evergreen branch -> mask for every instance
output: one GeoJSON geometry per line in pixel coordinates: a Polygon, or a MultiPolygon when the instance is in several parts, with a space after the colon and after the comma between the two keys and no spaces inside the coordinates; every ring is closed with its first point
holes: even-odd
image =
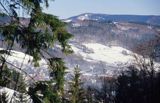
{"type": "MultiPolygon", "coordinates": [[[[6,76],[5,77],[6,79],[10,81],[14,84],[17,84],[16,82],[6,76]]],[[[21,86],[23,86],[27,85],[25,84],[23,85],[21,86]]],[[[19,86],[20,85],[18,85],[18,86],[19,86]]]]}

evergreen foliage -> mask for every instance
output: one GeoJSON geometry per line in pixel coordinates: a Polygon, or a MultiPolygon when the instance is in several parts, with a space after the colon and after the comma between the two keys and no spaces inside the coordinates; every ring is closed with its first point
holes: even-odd
{"type": "Polygon", "coordinates": [[[69,93],[71,94],[70,97],[70,102],[73,103],[84,103],[85,96],[84,93],[84,89],[82,87],[82,82],[80,78],[80,74],[81,75],[78,67],[79,66],[75,67],[74,72],[74,74],[71,82],[70,83],[70,88],[69,93]]]}
{"type": "MultiPolygon", "coordinates": [[[[4,10],[0,13],[2,14],[8,17],[9,17],[9,21],[2,25],[0,27],[1,36],[6,46],[7,47],[0,51],[1,55],[0,78],[0,86],[7,87],[12,89],[18,92],[28,94],[32,99],[34,103],[62,103],[62,100],[64,88],[63,89],[64,83],[64,77],[66,68],[62,59],[58,58],[55,58],[46,51],[50,48],[54,48],[54,43],[57,42],[61,45],[63,53],[67,54],[72,52],[72,51],[69,44],[68,46],[68,40],[73,36],[65,30],[65,23],[61,22],[56,16],[42,12],[43,6],[48,7],[49,5],[49,0],[0,0],[0,4],[3,9],[4,10]],[[23,49],[24,53],[31,55],[33,58],[33,62],[35,66],[39,66],[39,60],[43,57],[48,63],[48,67],[50,70],[54,75],[54,77],[52,77],[51,81],[42,81],[36,82],[31,85],[29,85],[28,89],[30,90],[26,91],[26,84],[24,83],[23,76],[22,77],[20,73],[13,71],[12,73],[10,67],[8,70],[7,62],[6,60],[14,46],[14,45],[18,44],[19,48],[23,49]],[[20,17],[23,12],[25,14],[24,15],[29,17],[28,22],[27,24],[24,24],[20,17]],[[48,59],[44,54],[45,51],[52,59],[48,59]],[[19,13],[19,10],[22,10],[22,13],[19,13]],[[8,82],[12,81],[12,83],[8,82]]],[[[22,98],[26,95],[18,95],[19,99],[21,103],[25,102],[22,98]]],[[[13,100],[12,102],[17,102],[13,99],[14,95],[8,100],[13,100]]],[[[17,68],[21,71],[22,68],[17,68]]]]}

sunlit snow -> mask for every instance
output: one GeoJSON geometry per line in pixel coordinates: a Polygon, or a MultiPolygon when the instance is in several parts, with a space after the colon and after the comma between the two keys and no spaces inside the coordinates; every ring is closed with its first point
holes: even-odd
{"type": "MultiPolygon", "coordinates": [[[[35,79],[36,80],[42,80],[46,79],[45,80],[49,79],[47,67],[48,67],[47,64],[44,59],[41,59],[39,62],[39,67],[35,67],[32,61],[33,59],[33,57],[28,55],[21,52],[16,51],[12,50],[11,53],[10,57],[9,55],[3,55],[3,56],[6,60],[9,67],[14,68],[18,71],[23,73],[24,74],[28,73],[27,74],[26,76],[28,77],[25,79],[31,79],[27,76],[29,75],[35,79]],[[22,69],[24,71],[26,72],[24,72],[20,71],[19,69],[22,69]],[[15,65],[16,67],[16,68],[14,67],[15,65]]],[[[0,48],[1,51],[3,49],[1,48],[0,48]]]]}
{"type": "Polygon", "coordinates": [[[84,20],[88,20],[89,19],[88,14],[84,14],[86,15],[80,16],[79,15],[78,19],[83,21],[84,20]]]}
{"type": "Polygon", "coordinates": [[[81,44],[84,46],[89,49],[90,49],[94,52],[90,53],[86,53],[84,52],[80,49],[74,46],[72,46],[72,48],[76,54],[78,54],[84,57],[85,60],[89,61],[93,60],[96,61],[100,61],[109,63],[113,64],[112,63],[122,62],[120,63],[125,63],[130,61],[133,60],[132,52],[128,50],[121,47],[111,46],[111,47],[96,43],[89,43],[87,44],[81,44]],[[127,54],[123,54],[124,51],[127,54]]]}

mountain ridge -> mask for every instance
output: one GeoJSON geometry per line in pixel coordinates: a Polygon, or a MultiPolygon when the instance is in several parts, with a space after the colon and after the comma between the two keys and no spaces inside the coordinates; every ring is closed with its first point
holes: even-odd
{"type": "Polygon", "coordinates": [[[66,19],[63,20],[67,22],[69,22],[69,20],[73,22],[75,22],[79,20],[94,20],[104,22],[104,21],[108,21],[123,22],[138,22],[145,23],[147,24],[160,26],[160,15],[127,15],[113,14],[115,15],[110,14],[106,14],[90,13],[84,13],[76,16],[70,17],[66,19]]]}

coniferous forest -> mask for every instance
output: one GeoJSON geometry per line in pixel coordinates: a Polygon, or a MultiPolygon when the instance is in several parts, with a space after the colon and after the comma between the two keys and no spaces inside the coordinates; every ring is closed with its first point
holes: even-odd
{"type": "Polygon", "coordinates": [[[67,23],[62,21],[56,16],[43,12],[43,9],[53,5],[49,5],[50,0],[0,0],[0,18],[5,18],[5,21],[0,21],[0,86],[0,103],[160,103],[160,67],[157,67],[157,62],[155,62],[155,58],[160,58],[159,56],[154,57],[153,52],[147,56],[134,55],[135,62],[131,64],[124,70],[118,73],[118,75],[111,77],[107,75],[103,76],[99,78],[99,82],[100,86],[87,85],[83,75],[81,69],[78,65],[73,68],[71,74],[68,73],[69,68],[65,64],[64,58],[57,57],[48,50],[56,48],[57,43],[60,47],[60,52],[64,55],[69,55],[74,53],[69,42],[70,39],[74,38],[74,35],[67,31],[67,23]],[[42,80],[37,80],[31,75],[23,69],[25,63],[31,65],[35,68],[43,66],[41,63],[42,59],[46,63],[49,75],[48,79],[42,80]],[[23,52],[23,55],[18,54],[22,59],[19,64],[15,65],[16,64],[10,62],[10,56],[15,53],[17,53],[13,51],[23,52]],[[26,21],[25,23],[24,18],[26,21]]]}

